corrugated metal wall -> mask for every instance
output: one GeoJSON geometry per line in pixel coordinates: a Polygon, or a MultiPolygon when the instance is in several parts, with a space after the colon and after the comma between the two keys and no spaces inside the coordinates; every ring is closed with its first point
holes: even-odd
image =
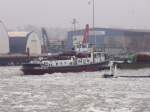
{"type": "Polygon", "coordinates": [[[26,50],[27,38],[19,37],[14,37],[9,39],[10,47],[10,53],[16,53],[25,54],[26,52],[26,50]]]}
{"type": "MultiPolygon", "coordinates": [[[[124,50],[125,46],[128,50],[135,51],[144,51],[146,49],[150,49],[150,44],[147,46],[143,46],[146,44],[150,43],[150,32],[146,31],[134,30],[116,29],[108,28],[95,28],[95,31],[104,32],[104,33],[100,35],[96,35],[96,47],[99,48],[105,48],[103,47],[112,48],[119,48],[117,49],[123,48],[124,50]]],[[[73,46],[73,36],[83,37],[83,30],[77,30],[76,32],[72,31],[70,31],[68,32],[68,36],[67,49],[70,50],[73,46]]],[[[92,44],[95,42],[94,38],[95,40],[94,36],[90,36],[89,41],[90,44],[92,44]]]]}

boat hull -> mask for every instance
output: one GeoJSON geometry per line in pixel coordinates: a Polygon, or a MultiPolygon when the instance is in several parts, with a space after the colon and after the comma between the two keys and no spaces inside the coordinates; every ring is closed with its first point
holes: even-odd
{"type": "Polygon", "coordinates": [[[91,72],[103,70],[108,69],[110,68],[107,66],[107,62],[103,62],[103,63],[92,64],[86,65],[71,66],[55,67],[41,67],[40,65],[24,64],[22,68],[22,70],[25,76],[26,75],[42,75],[48,73],[48,74],[57,73],[61,73],[76,72],[84,72],[82,71],[87,72],[91,72]]]}
{"type": "Polygon", "coordinates": [[[146,68],[150,68],[150,62],[136,62],[134,63],[115,63],[117,64],[117,68],[122,69],[139,69],[146,68]]]}

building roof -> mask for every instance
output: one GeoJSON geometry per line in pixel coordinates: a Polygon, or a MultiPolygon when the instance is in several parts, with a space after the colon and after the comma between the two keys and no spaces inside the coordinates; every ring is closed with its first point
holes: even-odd
{"type": "Polygon", "coordinates": [[[30,32],[8,32],[8,36],[11,37],[25,37],[26,38],[29,33],[30,32]]]}
{"type": "Polygon", "coordinates": [[[106,27],[102,28],[95,28],[98,29],[105,29],[116,30],[121,31],[134,32],[139,32],[142,33],[140,32],[146,33],[150,33],[150,30],[149,29],[145,29],[131,28],[123,28],[109,27],[106,27]]]}
{"type": "MultiPolygon", "coordinates": [[[[139,33],[137,32],[142,33],[150,33],[150,29],[138,29],[134,28],[136,29],[122,28],[108,27],[95,27],[94,29],[97,30],[112,30],[117,31],[130,32],[136,32],[139,33]]],[[[79,31],[81,32],[86,29],[78,29],[75,31],[79,32],[79,31]]],[[[68,31],[70,32],[74,32],[73,29],[72,31],[68,31]]],[[[90,30],[94,30],[92,29],[94,28],[90,28],[90,30]]]]}

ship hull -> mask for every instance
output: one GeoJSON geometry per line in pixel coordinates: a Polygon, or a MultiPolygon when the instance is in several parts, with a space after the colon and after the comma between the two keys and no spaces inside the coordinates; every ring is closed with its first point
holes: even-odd
{"type": "Polygon", "coordinates": [[[25,76],[26,75],[42,75],[48,73],[48,74],[57,73],[62,73],[75,72],[73,73],[82,72],[91,72],[103,70],[108,69],[110,68],[107,66],[107,62],[103,62],[103,63],[92,64],[84,65],[69,66],[57,67],[41,67],[43,66],[36,64],[38,65],[34,64],[35,65],[31,64],[24,64],[22,68],[22,70],[25,76]]]}
{"type": "Polygon", "coordinates": [[[133,63],[115,63],[117,64],[117,68],[122,69],[137,69],[150,68],[150,62],[137,62],[133,63]]]}

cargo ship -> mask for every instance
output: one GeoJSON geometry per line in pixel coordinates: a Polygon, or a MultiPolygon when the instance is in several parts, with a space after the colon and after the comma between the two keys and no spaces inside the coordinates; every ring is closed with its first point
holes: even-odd
{"type": "Polygon", "coordinates": [[[139,69],[146,68],[150,68],[150,54],[148,53],[140,53],[133,55],[129,57],[129,58],[124,61],[117,61],[113,63],[117,65],[117,68],[122,69],[139,69]]]}
{"type": "Polygon", "coordinates": [[[96,52],[86,53],[69,52],[65,53],[59,54],[59,58],[54,60],[42,59],[32,61],[28,63],[22,65],[22,70],[25,76],[26,75],[42,75],[47,73],[49,74],[56,73],[60,73],[77,72],[89,72],[98,71],[106,69],[109,69],[108,65],[107,67],[108,62],[106,58],[106,56],[104,52],[96,52]]]}

